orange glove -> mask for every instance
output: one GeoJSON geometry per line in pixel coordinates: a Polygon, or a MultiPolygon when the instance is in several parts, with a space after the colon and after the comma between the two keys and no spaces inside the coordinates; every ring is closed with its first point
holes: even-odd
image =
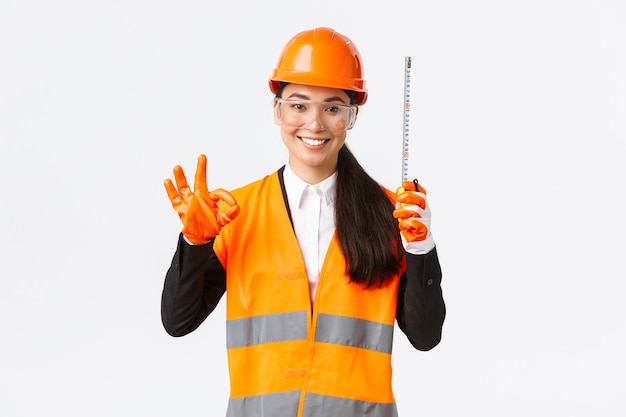
{"type": "Polygon", "coordinates": [[[404,181],[401,186],[396,192],[396,208],[393,213],[394,217],[398,219],[399,223],[399,227],[405,247],[410,253],[427,253],[434,245],[434,241],[430,232],[431,213],[426,200],[426,190],[416,181],[404,181]]]}
{"type": "Polygon", "coordinates": [[[209,193],[206,181],[206,168],[207,160],[205,155],[201,154],[198,158],[197,168],[195,174],[194,191],[191,192],[182,168],[178,165],[174,167],[173,173],[176,183],[176,188],[170,179],[163,181],[168,196],[174,209],[178,214],[183,224],[182,233],[187,240],[194,244],[205,244],[217,235],[222,227],[234,219],[238,214],[240,209],[231,193],[220,188],[209,193]],[[221,200],[230,206],[224,211],[220,210],[216,203],[221,200]]]}

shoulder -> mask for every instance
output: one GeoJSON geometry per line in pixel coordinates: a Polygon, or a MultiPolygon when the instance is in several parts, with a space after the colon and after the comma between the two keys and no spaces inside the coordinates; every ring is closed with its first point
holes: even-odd
{"type": "Polygon", "coordinates": [[[278,173],[278,171],[274,171],[274,172],[254,181],[250,183],[240,187],[233,190],[231,192],[237,201],[246,200],[258,195],[262,190],[274,187],[280,187],[278,173]]]}

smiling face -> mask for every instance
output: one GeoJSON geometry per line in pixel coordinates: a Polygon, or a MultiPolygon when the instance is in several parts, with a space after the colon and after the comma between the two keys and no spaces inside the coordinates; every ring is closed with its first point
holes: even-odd
{"type": "MultiPolygon", "coordinates": [[[[335,172],[337,167],[338,153],[345,142],[347,131],[343,130],[336,131],[328,129],[322,122],[323,117],[319,112],[323,111],[323,106],[316,106],[311,109],[312,115],[309,123],[299,127],[290,126],[281,122],[276,111],[274,113],[275,122],[280,125],[280,130],[283,141],[289,152],[289,163],[294,172],[307,183],[316,184],[327,178],[335,172]]],[[[281,97],[285,100],[308,100],[319,103],[328,103],[329,107],[333,105],[350,105],[350,99],[346,92],[340,89],[296,84],[287,84],[282,91],[281,97]]]]}

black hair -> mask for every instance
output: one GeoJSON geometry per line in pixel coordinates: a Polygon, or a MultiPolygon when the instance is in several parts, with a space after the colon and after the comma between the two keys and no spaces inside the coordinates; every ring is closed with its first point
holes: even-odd
{"type": "Polygon", "coordinates": [[[346,260],[346,272],[354,282],[365,282],[369,286],[376,282],[380,285],[391,275],[399,272],[404,251],[400,237],[397,220],[393,216],[394,206],[379,184],[369,176],[345,144],[338,153],[337,184],[335,207],[336,229],[338,241],[346,260]]]}
{"type": "MultiPolygon", "coordinates": [[[[345,143],[338,154],[335,212],[336,231],[338,242],[346,262],[346,273],[352,282],[365,283],[368,287],[374,284],[382,285],[386,279],[400,272],[404,251],[400,237],[397,221],[393,216],[394,206],[381,186],[367,173],[345,143]]],[[[350,98],[352,104],[357,104],[356,91],[344,90],[350,98]]],[[[287,83],[280,83],[275,96],[280,99],[283,90],[287,83]]]]}

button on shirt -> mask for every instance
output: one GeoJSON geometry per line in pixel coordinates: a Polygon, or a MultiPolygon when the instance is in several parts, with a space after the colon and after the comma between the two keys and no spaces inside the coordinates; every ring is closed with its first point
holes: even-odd
{"type": "Polygon", "coordinates": [[[313,302],[320,272],[329,245],[335,230],[334,206],[337,174],[336,172],[322,182],[312,185],[305,182],[296,175],[287,163],[284,172],[284,182],[295,233],[304,261],[308,280],[311,303],[313,302]]]}

